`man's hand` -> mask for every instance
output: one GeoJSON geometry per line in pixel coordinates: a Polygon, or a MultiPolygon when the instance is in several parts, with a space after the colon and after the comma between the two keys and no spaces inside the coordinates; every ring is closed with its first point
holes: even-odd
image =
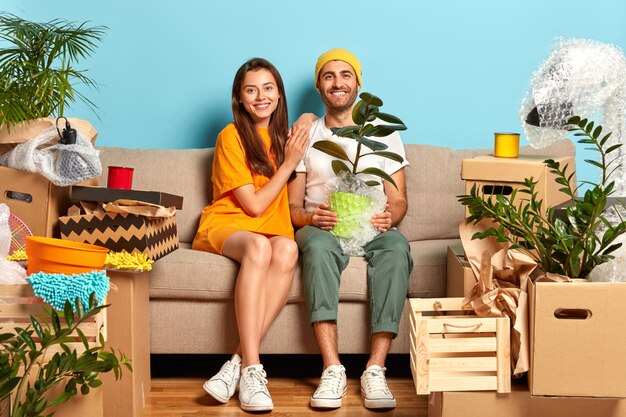
{"type": "Polygon", "coordinates": [[[310,224],[319,228],[323,230],[329,230],[333,228],[337,223],[337,216],[335,212],[328,210],[329,206],[327,203],[321,203],[312,213],[311,220],[310,224]]]}
{"type": "Polygon", "coordinates": [[[372,226],[382,233],[387,231],[388,229],[392,227],[392,214],[388,211],[389,207],[389,204],[385,204],[385,210],[381,213],[377,213],[373,215],[371,219],[372,226]]]}

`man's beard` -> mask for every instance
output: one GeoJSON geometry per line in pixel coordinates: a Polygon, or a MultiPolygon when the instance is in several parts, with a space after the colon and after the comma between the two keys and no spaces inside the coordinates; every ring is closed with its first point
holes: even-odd
{"type": "Polygon", "coordinates": [[[322,94],[321,97],[329,113],[341,113],[350,110],[354,104],[356,100],[358,92],[358,89],[353,89],[347,93],[349,99],[343,104],[338,104],[330,99],[327,94],[322,94]]]}

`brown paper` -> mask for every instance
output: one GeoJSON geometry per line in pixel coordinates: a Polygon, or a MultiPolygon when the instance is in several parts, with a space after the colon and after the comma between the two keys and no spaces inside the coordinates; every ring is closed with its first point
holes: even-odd
{"type": "Polygon", "coordinates": [[[509,249],[510,244],[498,242],[493,238],[471,240],[474,233],[483,231],[494,225],[492,221],[484,220],[474,225],[462,222],[460,226],[460,235],[467,259],[473,271],[478,278],[478,282],[465,300],[465,304],[470,304],[478,316],[489,317],[508,316],[512,327],[511,336],[511,363],[514,375],[518,375],[529,370],[528,295],[527,297],[528,279],[537,265],[531,257],[519,251],[509,249]]]}
{"type": "Polygon", "coordinates": [[[171,207],[167,208],[160,205],[144,202],[133,200],[126,200],[120,199],[110,203],[104,204],[104,210],[107,212],[116,213],[141,215],[150,218],[167,218],[175,216],[176,211],[175,207],[171,207]]]}

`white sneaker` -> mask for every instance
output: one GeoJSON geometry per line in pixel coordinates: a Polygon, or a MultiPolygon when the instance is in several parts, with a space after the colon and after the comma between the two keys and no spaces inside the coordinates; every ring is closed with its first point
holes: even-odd
{"type": "Polygon", "coordinates": [[[204,390],[214,398],[222,403],[227,403],[234,394],[240,379],[241,358],[235,353],[221,368],[217,374],[203,384],[204,390]]]}
{"type": "Polygon", "coordinates": [[[361,393],[364,398],[364,403],[365,407],[374,409],[379,408],[396,408],[396,399],[390,391],[387,384],[385,376],[386,368],[383,368],[377,365],[372,365],[363,372],[360,380],[361,386],[361,393]]]}
{"type": "Polygon", "coordinates": [[[240,393],[239,391],[240,406],[245,411],[269,411],[273,410],[273,404],[271,396],[268,391],[266,385],[267,383],[266,374],[261,364],[249,366],[241,370],[241,377],[239,385],[240,393]]]}
{"type": "Polygon", "coordinates": [[[345,367],[341,365],[331,365],[324,370],[322,374],[320,383],[318,387],[311,398],[311,406],[318,408],[337,408],[341,407],[343,397],[346,393],[347,388],[345,367]]]}

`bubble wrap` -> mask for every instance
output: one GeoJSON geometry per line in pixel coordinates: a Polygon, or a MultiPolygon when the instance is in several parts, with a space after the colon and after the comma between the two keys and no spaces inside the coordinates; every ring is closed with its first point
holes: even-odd
{"type": "MultiPolygon", "coordinates": [[[[574,115],[589,119],[599,114],[604,133],[613,132],[608,146],[617,143],[623,143],[626,118],[626,59],[622,50],[617,46],[590,40],[561,38],[556,41],[552,52],[542,65],[533,74],[530,88],[523,100],[520,110],[520,119],[525,133],[531,146],[535,148],[543,148],[564,137],[568,132],[562,128],[565,121],[574,115]],[[539,118],[539,127],[526,123],[527,116],[536,106],[539,118]]],[[[619,159],[622,163],[622,168],[615,171],[611,179],[616,181],[617,195],[625,195],[624,150],[619,148],[619,159]]]]}
{"type": "Polygon", "coordinates": [[[338,216],[338,224],[331,231],[337,238],[344,253],[351,256],[361,256],[365,254],[363,246],[373,239],[380,232],[371,225],[371,215],[384,211],[387,198],[383,191],[376,187],[369,186],[363,181],[350,173],[342,172],[337,177],[330,180],[326,184],[329,195],[330,210],[337,212],[338,216]]]}
{"type": "Polygon", "coordinates": [[[58,134],[55,126],[45,130],[36,137],[17,146],[9,152],[0,157],[0,165],[21,170],[39,173],[44,176],[57,186],[68,186],[98,176],[102,173],[102,169],[98,151],[93,146],[90,141],[78,129],[76,143],[67,145],[58,143],[58,134]]]}
{"type": "MultiPolygon", "coordinates": [[[[622,246],[612,253],[615,258],[594,268],[589,275],[590,280],[598,282],[626,282],[626,234],[622,234],[613,241],[613,244],[622,243],[622,246]]],[[[615,226],[626,219],[626,209],[618,204],[614,204],[606,209],[602,214],[611,225],[615,226]]],[[[596,231],[596,235],[601,239],[607,229],[608,229],[604,223],[600,223],[596,231]]]]}
{"type": "Polygon", "coordinates": [[[20,266],[17,262],[9,261],[6,258],[10,250],[11,238],[11,232],[9,224],[9,219],[10,211],[8,206],[4,203],[0,203],[0,284],[25,284],[26,270],[20,266]]]}

